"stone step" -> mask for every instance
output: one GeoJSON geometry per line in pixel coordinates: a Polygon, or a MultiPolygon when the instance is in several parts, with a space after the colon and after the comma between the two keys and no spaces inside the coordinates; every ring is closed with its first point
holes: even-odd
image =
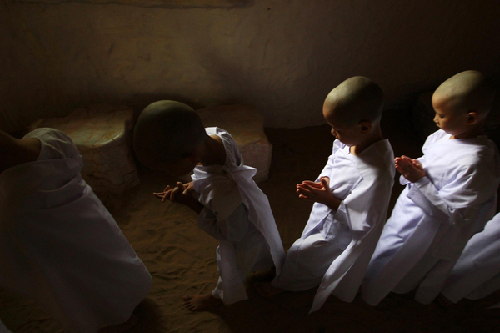
{"type": "Polygon", "coordinates": [[[133,126],[133,110],[125,106],[115,106],[103,104],[98,104],[77,109],[66,117],[42,119],[35,123],[31,128],[52,128],[60,130],[69,136],[80,152],[83,159],[83,165],[82,176],[96,193],[119,193],[139,183],[136,167],[131,154],[131,138],[133,126]]]}

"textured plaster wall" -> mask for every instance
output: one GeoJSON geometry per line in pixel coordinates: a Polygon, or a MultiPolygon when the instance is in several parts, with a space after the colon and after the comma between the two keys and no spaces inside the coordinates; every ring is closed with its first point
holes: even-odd
{"type": "Polygon", "coordinates": [[[264,115],[266,125],[274,127],[300,127],[322,123],[321,104],[327,93],[346,77],[364,75],[378,81],[386,93],[388,104],[394,104],[409,93],[430,87],[459,71],[475,68],[489,74],[500,72],[500,1],[448,0],[253,0],[247,8],[147,8],[116,4],[62,3],[58,4],[24,3],[0,0],[0,128],[12,131],[39,117],[62,115],[79,105],[96,102],[126,102],[139,109],[158,98],[172,98],[200,107],[222,103],[243,102],[255,104],[264,115]]]}

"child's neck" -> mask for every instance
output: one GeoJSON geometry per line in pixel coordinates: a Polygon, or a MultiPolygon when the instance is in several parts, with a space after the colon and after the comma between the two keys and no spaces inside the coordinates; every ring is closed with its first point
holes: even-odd
{"type": "Polygon", "coordinates": [[[203,146],[203,152],[201,157],[200,162],[203,166],[218,165],[224,165],[226,161],[226,152],[223,144],[221,139],[216,135],[211,135],[207,137],[203,146]]]}
{"type": "Polygon", "coordinates": [[[382,131],[381,131],[380,127],[377,126],[377,127],[373,129],[371,133],[361,142],[356,145],[350,147],[350,153],[355,156],[359,155],[371,145],[383,139],[382,131]]]}
{"type": "Polygon", "coordinates": [[[476,138],[481,135],[484,135],[484,127],[481,125],[477,125],[479,126],[476,126],[470,130],[460,134],[453,135],[449,138],[452,139],[471,139],[476,138]]]}

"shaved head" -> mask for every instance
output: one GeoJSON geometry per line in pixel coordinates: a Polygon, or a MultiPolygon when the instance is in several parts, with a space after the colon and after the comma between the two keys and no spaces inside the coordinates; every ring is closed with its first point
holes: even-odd
{"type": "Polygon", "coordinates": [[[156,165],[159,163],[167,163],[185,158],[194,154],[197,146],[204,142],[207,135],[199,116],[192,108],[185,104],[168,100],[153,103],[149,105],[144,109],[139,117],[133,133],[133,145],[136,155],[140,162],[148,166],[156,165]]]}
{"type": "Polygon", "coordinates": [[[450,78],[440,85],[434,93],[432,98],[434,104],[441,105],[445,104],[448,108],[454,112],[476,112],[480,118],[484,118],[488,114],[492,107],[494,98],[494,90],[491,86],[488,79],[484,75],[476,71],[471,70],[459,73],[450,78]]]}
{"type": "Polygon", "coordinates": [[[357,124],[363,121],[367,121],[372,122],[377,121],[381,118],[382,112],[384,95],[380,87],[375,82],[370,79],[365,77],[357,76],[348,79],[341,83],[328,94],[323,106],[323,111],[326,117],[334,117],[337,121],[349,126],[357,124]]]}

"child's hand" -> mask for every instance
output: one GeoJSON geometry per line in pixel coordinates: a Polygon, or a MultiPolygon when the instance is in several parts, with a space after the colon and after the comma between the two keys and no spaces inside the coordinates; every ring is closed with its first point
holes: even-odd
{"type": "MultiPolygon", "coordinates": [[[[310,180],[303,180],[301,184],[297,184],[297,193],[299,193],[299,188],[303,186],[303,184],[306,184],[312,187],[319,189],[323,188],[321,181],[322,178],[329,178],[327,177],[322,177],[319,182],[314,182],[310,180]]],[[[300,198],[300,195],[299,196],[300,198]]]]}
{"type": "Polygon", "coordinates": [[[413,183],[417,182],[417,181],[426,176],[426,172],[423,168],[421,163],[417,159],[412,159],[404,155],[399,158],[396,158],[395,161],[396,169],[409,181],[413,183]]]}
{"type": "Polygon", "coordinates": [[[177,182],[177,186],[171,189],[169,184],[162,192],[158,193],[153,193],[157,198],[162,199],[162,203],[166,200],[170,200],[172,202],[183,204],[187,204],[194,199],[190,193],[194,190],[193,181],[185,184],[180,183],[182,182],[177,182]]]}
{"type": "Polygon", "coordinates": [[[341,202],[341,201],[334,196],[329,186],[329,177],[321,177],[320,182],[304,181],[300,184],[297,184],[297,193],[299,194],[299,198],[309,200],[323,204],[324,204],[335,210],[337,209],[341,202]]]}

